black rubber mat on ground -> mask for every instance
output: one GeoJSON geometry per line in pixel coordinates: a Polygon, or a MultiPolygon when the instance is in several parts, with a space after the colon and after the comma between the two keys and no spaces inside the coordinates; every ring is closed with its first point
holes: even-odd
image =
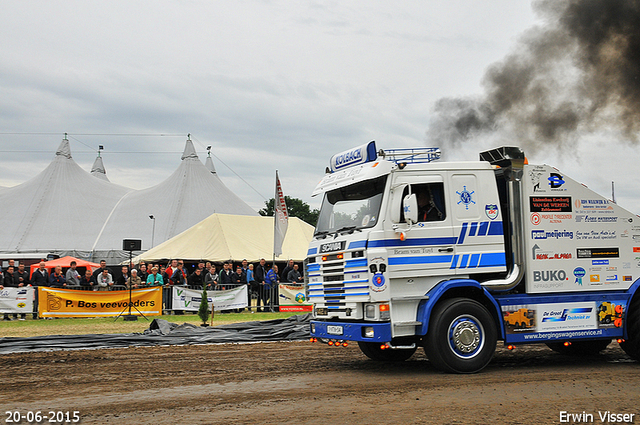
{"type": "Polygon", "coordinates": [[[85,349],[117,348],[137,346],[181,345],[223,343],[241,343],[275,341],[290,341],[303,340],[310,337],[309,330],[310,314],[293,316],[286,319],[246,322],[210,327],[202,327],[187,323],[179,325],[160,319],[154,319],[149,328],[142,333],[118,334],[59,335],[30,337],[10,337],[0,338],[0,354],[9,353],[41,351],[85,349]]]}

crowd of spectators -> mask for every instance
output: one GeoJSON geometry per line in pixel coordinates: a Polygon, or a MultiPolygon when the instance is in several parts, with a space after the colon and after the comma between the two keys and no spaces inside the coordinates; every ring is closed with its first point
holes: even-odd
{"type": "MultiPolygon", "coordinates": [[[[270,267],[263,258],[256,264],[249,264],[246,259],[236,264],[231,260],[225,261],[218,272],[216,265],[209,262],[199,261],[193,270],[188,273],[183,260],[173,259],[165,265],[159,263],[147,264],[143,262],[121,267],[119,273],[114,273],[106,264],[105,260],[100,261],[100,267],[93,271],[86,269],[83,275],[77,270],[77,263],[73,260],[65,273],[58,264],[49,274],[44,261],[40,262],[38,268],[30,275],[21,262],[16,269],[14,260],[9,260],[5,270],[0,269],[0,291],[5,287],[44,286],[59,288],[70,288],[102,291],[143,288],[157,286],[188,286],[196,289],[221,290],[235,288],[241,285],[246,285],[250,294],[254,294],[257,299],[257,311],[262,311],[261,306],[266,310],[267,306],[273,309],[278,303],[277,288],[278,282],[303,283],[303,277],[298,265],[292,260],[288,261],[282,273],[278,273],[278,265],[270,267]]],[[[8,314],[4,314],[4,320],[11,320],[8,314]]],[[[21,320],[25,318],[22,313],[21,320]]]]}

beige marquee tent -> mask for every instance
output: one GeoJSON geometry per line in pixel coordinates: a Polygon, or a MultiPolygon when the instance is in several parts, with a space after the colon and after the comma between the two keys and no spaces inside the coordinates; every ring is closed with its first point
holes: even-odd
{"type": "MultiPolygon", "coordinates": [[[[272,217],[220,214],[212,215],[183,232],[135,258],[135,262],[142,260],[149,262],[175,258],[187,260],[202,260],[220,262],[231,259],[237,261],[245,259],[251,262],[258,261],[261,257],[271,261],[273,253],[274,221],[272,217]]],[[[282,246],[282,254],[276,259],[281,261],[292,259],[296,261],[302,261],[306,258],[309,244],[313,237],[314,227],[297,218],[289,217],[288,230],[282,246]]]]}

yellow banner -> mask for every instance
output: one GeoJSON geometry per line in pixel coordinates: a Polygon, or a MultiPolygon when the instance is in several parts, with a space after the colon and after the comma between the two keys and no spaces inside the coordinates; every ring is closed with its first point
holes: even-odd
{"type": "MultiPolygon", "coordinates": [[[[73,290],[43,287],[38,287],[38,317],[114,317],[124,312],[129,313],[129,291],[95,291],[73,290]]],[[[153,287],[153,288],[132,290],[131,299],[131,314],[136,315],[142,314],[146,316],[162,315],[162,287],[153,287]]]]}

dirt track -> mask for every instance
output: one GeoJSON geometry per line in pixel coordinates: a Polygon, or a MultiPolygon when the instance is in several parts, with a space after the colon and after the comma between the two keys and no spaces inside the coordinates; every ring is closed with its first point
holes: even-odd
{"type": "Polygon", "coordinates": [[[544,346],[521,347],[511,353],[500,345],[493,361],[483,372],[473,375],[449,375],[433,370],[421,349],[408,361],[400,364],[381,364],[368,360],[354,344],[344,348],[333,348],[317,343],[297,342],[226,345],[159,347],[4,355],[0,359],[0,413],[5,424],[7,410],[30,411],[79,411],[83,424],[178,424],[309,423],[313,424],[374,423],[409,424],[559,424],[559,411],[592,413],[599,424],[598,410],[635,414],[633,423],[640,423],[640,364],[629,359],[614,341],[601,356],[577,359],[556,354],[544,346]]]}

